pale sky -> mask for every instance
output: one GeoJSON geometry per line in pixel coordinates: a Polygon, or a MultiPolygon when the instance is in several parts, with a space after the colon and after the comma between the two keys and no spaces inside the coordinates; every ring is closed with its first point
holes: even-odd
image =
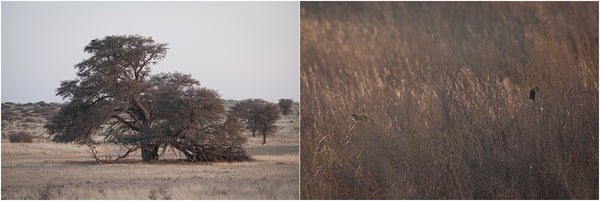
{"type": "Polygon", "coordinates": [[[177,71],[183,73],[190,74],[205,87],[217,90],[223,99],[234,99],[261,98],[275,103],[281,98],[289,98],[299,102],[300,90],[299,82],[300,70],[300,25],[299,2],[1,2],[1,102],[11,102],[22,103],[43,101],[50,102],[66,102],[54,94],[62,81],[76,78],[74,65],[90,56],[82,51],[91,40],[109,35],[139,35],[153,38],[157,43],[170,43],[166,57],[152,68],[152,74],[177,71]]]}

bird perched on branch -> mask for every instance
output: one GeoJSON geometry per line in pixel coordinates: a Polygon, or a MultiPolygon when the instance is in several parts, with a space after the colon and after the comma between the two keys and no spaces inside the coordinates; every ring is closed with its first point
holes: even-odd
{"type": "Polygon", "coordinates": [[[347,144],[351,142],[352,138],[352,132],[359,122],[363,121],[368,122],[368,116],[364,114],[359,114],[353,113],[352,116],[353,117],[352,122],[353,122],[347,135],[346,136],[347,142],[344,144],[347,144]]]}
{"type": "Polygon", "coordinates": [[[539,89],[538,85],[537,87],[536,85],[535,87],[531,89],[529,95],[529,99],[533,101],[536,99],[536,94],[538,93],[539,89]]]}

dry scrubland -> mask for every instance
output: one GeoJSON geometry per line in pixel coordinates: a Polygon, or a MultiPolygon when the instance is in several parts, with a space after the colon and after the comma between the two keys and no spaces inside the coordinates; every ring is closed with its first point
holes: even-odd
{"type": "Polygon", "coordinates": [[[349,3],[303,2],[301,6],[301,142],[301,199],[592,199],[598,198],[598,2],[423,2],[349,3]],[[363,113],[369,116],[369,122],[352,123],[351,113],[363,113]],[[529,89],[540,86],[537,98],[534,102],[528,100],[529,89]]]}
{"type": "MultiPolygon", "coordinates": [[[[139,151],[116,164],[98,164],[89,156],[87,147],[74,144],[59,144],[48,142],[48,135],[44,133],[42,126],[46,121],[45,116],[52,116],[52,110],[57,110],[60,104],[37,103],[33,104],[10,104],[2,103],[2,199],[298,199],[299,191],[299,171],[298,128],[299,122],[298,103],[294,103],[292,115],[283,116],[276,124],[280,127],[274,136],[269,136],[266,146],[259,146],[262,139],[250,137],[245,147],[255,161],[230,163],[193,163],[180,161],[183,157],[167,150],[159,161],[143,163],[139,151]],[[34,137],[33,143],[9,143],[8,135],[26,131],[34,137]]],[[[118,146],[102,146],[100,154],[113,153],[108,150],[119,150],[118,146]]],[[[233,106],[237,101],[225,101],[226,106],[233,106]]],[[[248,132],[244,136],[252,136],[248,132]]]]}

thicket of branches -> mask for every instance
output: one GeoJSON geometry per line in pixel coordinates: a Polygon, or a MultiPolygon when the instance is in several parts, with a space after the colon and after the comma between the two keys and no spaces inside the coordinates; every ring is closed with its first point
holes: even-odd
{"type": "Polygon", "coordinates": [[[303,2],[301,6],[301,132],[301,195],[303,199],[570,199],[598,199],[598,2],[381,2],[377,3],[303,2]],[[529,89],[540,86],[535,102],[528,99],[529,89]],[[352,113],[366,114],[369,121],[352,121],[352,113]]]}

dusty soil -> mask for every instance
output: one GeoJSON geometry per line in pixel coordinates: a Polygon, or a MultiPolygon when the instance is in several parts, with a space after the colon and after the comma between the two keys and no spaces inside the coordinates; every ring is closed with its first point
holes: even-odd
{"type": "Polygon", "coordinates": [[[21,144],[2,142],[2,199],[41,199],[45,196],[50,199],[151,199],[153,195],[160,199],[298,199],[299,175],[299,154],[297,145],[267,145],[259,147],[248,147],[247,150],[255,160],[250,162],[222,163],[194,163],[181,161],[169,155],[163,160],[147,163],[141,161],[138,154],[115,164],[97,164],[86,152],[86,148],[70,144],[37,143],[21,144]]]}

